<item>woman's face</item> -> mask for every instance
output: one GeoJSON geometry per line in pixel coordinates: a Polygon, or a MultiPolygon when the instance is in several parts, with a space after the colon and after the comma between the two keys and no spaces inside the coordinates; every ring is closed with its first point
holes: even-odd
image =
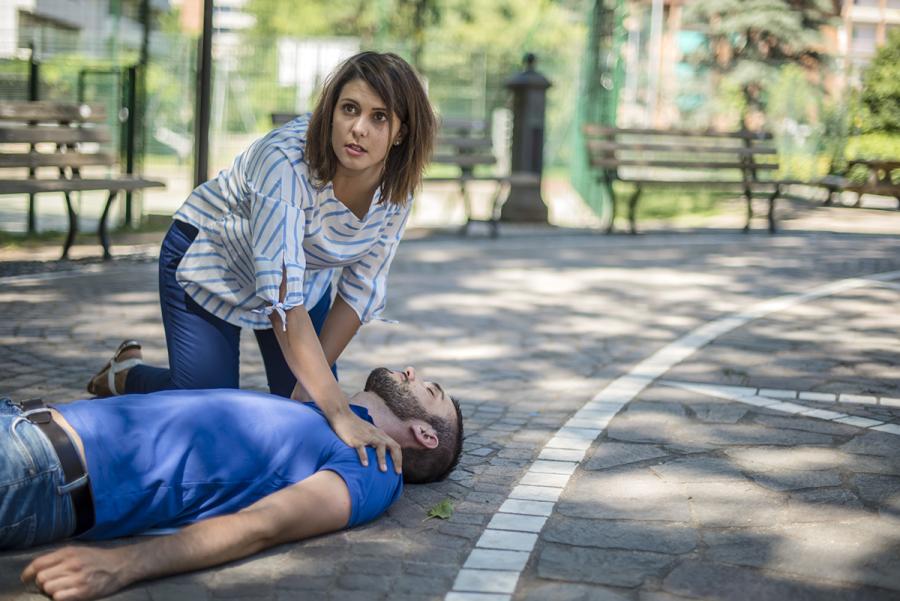
{"type": "Polygon", "coordinates": [[[355,79],[343,85],[333,112],[332,131],[332,142],[333,150],[339,162],[338,172],[347,175],[380,177],[383,163],[391,147],[400,137],[399,119],[395,113],[391,119],[383,101],[366,82],[360,79],[355,79]],[[395,124],[393,136],[391,134],[391,121],[395,124]]]}

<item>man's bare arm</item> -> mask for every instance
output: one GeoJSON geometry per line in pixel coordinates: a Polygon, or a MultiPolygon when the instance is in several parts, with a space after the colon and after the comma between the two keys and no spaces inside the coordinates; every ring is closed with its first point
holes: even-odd
{"type": "Polygon", "coordinates": [[[340,529],[347,525],[351,510],[349,492],[342,478],[332,471],[321,471],[299,483],[272,494],[238,513],[204,520],[171,535],[148,539],[136,544],[110,549],[76,546],[69,546],[37,558],[26,567],[21,576],[23,583],[34,582],[43,592],[57,601],[78,601],[103,597],[137,581],[201,569],[241,558],[281,543],[303,539],[340,529]]]}

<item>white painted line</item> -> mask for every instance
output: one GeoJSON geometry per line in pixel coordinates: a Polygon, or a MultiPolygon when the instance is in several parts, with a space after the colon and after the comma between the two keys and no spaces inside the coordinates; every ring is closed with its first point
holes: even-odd
{"type": "Polygon", "coordinates": [[[547,517],[504,513],[497,513],[492,518],[487,527],[492,529],[507,530],[527,532],[540,532],[547,520],[547,517]]]}
{"type": "MultiPolygon", "coordinates": [[[[564,461],[549,461],[539,459],[533,463],[529,471],[537,473],[545,473],[571,475],[578,465],[576,462],[564,461]]],[[[583,457],[583,451],[572,451],[581,453],[583,457]]],[[[551,450],[558,451],[558,449],[549,449],[551,450]]]]}
{"type": "Polygon", "coordinates": [[[659,384],[696,392],[710,396],[729,399],[740,402],[776,410],[786,413],[828,420],[863,428],[869,428],[894,434],[900,434],[900,426],[894,426],[877,420],[856,416],[852,416],[842,413],[803,406],[795,403],[776,401],[759,396],[752,396],[732,393],[727,386],[718,387],[713,385],[667,380],[661,380],[659,384]]]}
{"type": "Polygon", "coordinates": [[[566,427],[587,428],[601,430],[605,429],[612,417],[612,416],[602,418],[586,419],[579,419],[573,418],[566,422],[566,427]]]}
{"type": "Polygon", "coordinates": [[[778,402],[773,404],[765,406],[768,409],[772,409],[791,414],[797,414],[809,410],[809,407],[788,402],[778,402]]]}
{"type": "Polygon", "coordinates": [[[862,428],[869,428],[882,425],[885,423],[880,421],[856,416],[849,416],[847,417],[835,419],[834,421],[862,428]]]}
{"type": "Polygon", "coordinates": [[[467,592],[500,593],[510,593],[514,592],[520,571],[478,570],[463,568],[459,573],[453,587],[454,591],[467,592]]]}
{"type": "Polygon", "coordinates": [[[553,508],[555,504],[550,502],[534,501],[511,499],[507,499],[501,506],[498,511],[513,514],[520,514],[536,516],[549,516],[552,512],[553,508]]]}
{"type": "Polygon", "coordinates": [[[546,444],[546,448],[564,449],[582,451],[586,451],[591,446],[592,442],[591,440],[584,440],[555,436],[546,444]]]}
{"type": "MultiPolygon", "coordinates": [[[[735,395],[733,399],[744,403],[762,407],[768,407],[773,405],[784,404],[781,402],[771,398],[752,395],[735,395]]],[[[727,396],[722,398],[728,398],[727,396]]]]}
{"type": "Polygon", "coordinates": [[[502,530],[498,530],[486,529],[476,543],[476,547],[494,549],[530,552],[537,540],[537,533],[502,530]]]}
{"type": "Polygon", "coordinates": [[[879,397],[879,404],[885,406],[891,407],[900,408],[900,398],[884,397],[879,397]]]}
{"type": "Polygon", "coordinates": [[[504,550],[477,548],[472,551],[467,559],[463,567],[473,569],[493,569],[514,571],[523,569],[531,555],[527,552],[504,550]]]}
{"type": "Polygon", "coordinates": [[[573,427],[566,424],[557,431],[557,436],[579,440],[587,440],[591,442],[602,433],[602,429],[589,429],[573,427]]]}
{"type": "Polygon", "coordinates": [[[556,502],[562,492],[563,488],[554,488],[542,486],[538,486],[518,485],[513,488],[509,495],[510,499],[556,502]]]}
{"type": "Polygon", "coordinates": [[[445,601],[511,601],[511,596],[507,594],[471,593],[473,592],[461,592],[451,591],[445,596],[445,601]]]}
{"type": "Polygon", "coordinates": [[[536,486],[544,486],[564,488],[568,484],[569,476],[561,474],[549,474],[529,471],[520,479],[520,484],[536,486]]]}
{"type": "Polygon", "coordinates": [[[838,403],[870,404],[877,405],[877,397],[865,395],[853,394],[845,394],[841,393],[838,398],[838,403]]]}
{"type": "MultiPolygon", "coordinates": [[[[900,270],[861,278],[852,278],[826,284],[802,294],[787,295],[758,303],[734,315],[726,316],[700,326],[691,332],[668,344],[645,360],[637,364],[626,374],[614,380],[583,406],[581,410],[613,410],[617,412],[655,380],[705,345],[722,335],[763,316],[809,301],[856,288],[872,285],[874,281],[888,281],[900,278],[900,270]]],[[[454,601],[449,596],[455,592],[482,592],[513,593],[520,572],[492,572],[497,575],[494,581],[485,578],[487,571],[462,568],[446,601],[454,601]],[[501,574],[513,574],[512,578],[503,582],[501,574]]],[[[500,507],[499,512],[544,516],[551,514],[556,503],[511,498],[513,493],[500,507]]],[[[585,452],[594,441],[577,440],[570,438],[568,442],[562,432],[565,426],[545,445],[545,449],[567,450],[585,452]]],[[[577,464],[538,459],[529,470],[536,473],[573,473],[577,464]],[[567,466],[564,471],[548,471],[550,465],[556,463],[567,466]]],[[[802,411],[810,409],[796,404],[775,402],[770,407],[777,405],[791,410],[795,407],[802,411]]],[[[759,402],[772,400],[746,393],[734,399],[742,401],[752,397],[759,402]]],[[[517,486],[514,491],[527,487],[517,486]]]]}
{"type": "Polygon", "coordinates": [[[800,400],[804,400],[822,402],[835,402],[837,398],[837,395],[832,393],[810,392],[800,392],[798,397],[800,400]]]}
{"type": "Polygon", "coordinates": [[[797,399],[797,391],[782,389],[764,389],[760,388],[757,394],[760,396],[781,399],[797,399]]]}
{"type": "Polygon", "coordinates": [[[803,412],[801,415],[827,420],[833,420],[844,417],[847,417],[847,414],[836,412],[820,409],[813,409],[803,412]]]}
{"type": "Polygon", "coordinates": [[[538,460],[545,460],[561,462],[575,462],[576,464],[582,460],[586,452],[581,451],[562,449],[549,449],[545,448],[538,456],[538,460]]]}

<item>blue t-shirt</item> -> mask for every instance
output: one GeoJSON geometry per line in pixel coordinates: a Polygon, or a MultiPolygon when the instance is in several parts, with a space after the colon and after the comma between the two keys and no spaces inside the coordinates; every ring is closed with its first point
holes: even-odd
{"type": "MultiPolygon", "coordinates": [[[[387,473],[378,469],[374,449],[369,448],[369,467],[362,467],[356,450],[339,440],[318,407],[263,393],[230,389],[212,390],[179,390],[90,400],[55,406],[82,438],[95,506],[95,526],[81,537],[88,539],[104,539],[130,535],[153,529],[179,527],[210,517],[237,512],[267,495],[305,479],[320,470],[330,470],[341,476],[348,488],[352,507],[348,528],[372,520],[385,511],[402,493],[402,480],[389,462],[387,473]]],[[[357,415],[372,422],[365,407],[351,406],[357,415]]]]}

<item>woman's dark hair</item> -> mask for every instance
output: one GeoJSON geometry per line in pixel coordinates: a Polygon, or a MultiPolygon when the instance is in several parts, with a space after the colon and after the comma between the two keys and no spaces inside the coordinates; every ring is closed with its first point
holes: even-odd
{"type": "Polygon", "coordinates": [[[391,120],[390,129],[392,134],[405,124],[406,132],[397,146],[391,145],[385,160],[381,183],[381,202],[404,204],[421,182],[424,170],[431,157],[436,133],[436,118],[419,77],[408,63],[395,54],[368,51],[354,55],[341,64],[329,77],[310,120],[307,134],[306,159],[314,178],[320,183],[333,181],[339,161],[333,150],[331,141],[333,113],[344,85],[358,79],[368,84],[384,103],[391,120]],[[393,123],[394,113],[400,118],[400,124],[393,123]]]}

